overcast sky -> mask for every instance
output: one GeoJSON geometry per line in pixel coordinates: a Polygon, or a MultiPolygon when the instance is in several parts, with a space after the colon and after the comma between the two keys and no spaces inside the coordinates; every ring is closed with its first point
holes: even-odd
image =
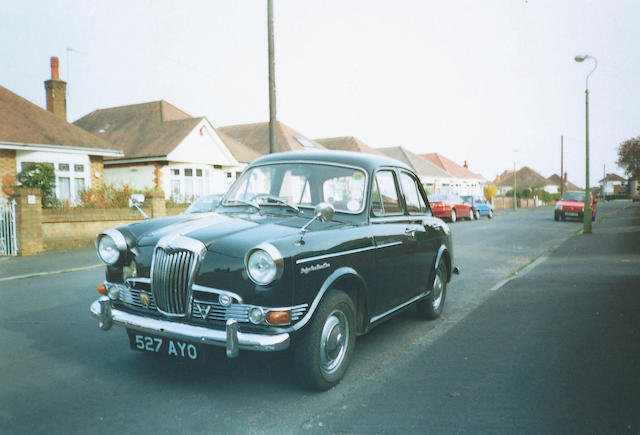
{"type": "MultiPolygon", "coordinates": [[[[590,79],[591,185],[602,177],[603,171],[623,173],[615,164],[618,143],[640,135],[640,2],[631,0],[387,1],[326,1],[275,0],[276,77],[278,119],[311,138],[351,135],[374,147],[403,146],[417,153],[438,152],[491,179],[506,169],[527,165],[545,176],[560,172],[560,135],[565,135],[565,165],[570,180],[583,187],[585,181],[585,79],[594,62],[575,63],[574,55],[588,52],[600,63],[590,79]]],[[[0,84],[40,106],[46,105],[43,81],[50,77],[49,56],[60,56],[61,78],[69,83],[68,118],[71,122],[96,109],[165,99],[193,116],[206,116],[215,126],[268,121],[266,0],[221,1],[20,1],[3,1],[0,40],[0,84]]]]}

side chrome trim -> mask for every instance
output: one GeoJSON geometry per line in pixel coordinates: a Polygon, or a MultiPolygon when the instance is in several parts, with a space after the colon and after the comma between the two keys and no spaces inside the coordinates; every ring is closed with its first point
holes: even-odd
{"type": "Polygon", "coordinates": [[[413,298],[408,301],[381,314],[373,317],[370,320],[370,325],[381,319],[419,300],[423,298],[429,294],[431,290],[429,290],[413,298]]]}
{"type": "Polygon", "coordinates": [[[356,253],[363,252],[375,249],[379,249],[397,245],[404,243],[400,241],[396,241],[374,246],[369,246],[367,247],[344,251],[328,254],[310,257],[305,258],[297,260],[295,264],[301,264],[309,262],[351,254],[356,253]]]}

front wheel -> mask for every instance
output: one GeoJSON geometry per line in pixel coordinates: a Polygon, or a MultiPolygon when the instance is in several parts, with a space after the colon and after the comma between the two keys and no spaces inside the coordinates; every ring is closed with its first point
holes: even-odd
{"type": "Polygon", "coordinates": [[[479,220],[480,218],[480,214],[479,210],[476,210],[475,212],[475,216],[474,216],[476,220],[479,220]]]}
{"type": "Polygon", "coordinates": [[[442,313],[446,297],[447,275],[447,270],[445,264],[441,261],[438,266],[430,294],[417,303],[417,309],[422,317],[428,320],[432,320],[438,318],[442,313]]]}
{"type": "Polygon", "coordinates": [[[489,210],[488,217],[488,219],[492,219],[493,217],[493,210],[489,210]]]}
{"type": "Polygon", "coordinates": [[[452,208],[451,212],[451,216],[450,218],[452,223],[456,222],[457,218],[456,212],[455,209],[452,208]]]}
{"type": "Polygon", "coordinates": [[[314,315],[306,332],[298,346],[294,350],[294,361],[296,373],[301,384],[312,389],[323,391],[331,388],[340,382],[347,369],[355,347],[355,321],[356,317],[354,303],[347,294],[339,290],[332,290],[323,298],[314,315]]]}

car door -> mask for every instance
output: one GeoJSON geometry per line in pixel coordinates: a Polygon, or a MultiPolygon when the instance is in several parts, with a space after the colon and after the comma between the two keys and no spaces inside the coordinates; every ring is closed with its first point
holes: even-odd
{"type": "Polygon", "coordinates": [[[410,251],[415,243],[408,228],[407,220],[399,192],[396,172],[392,169],[383,169],[376,172],[372,181],[370,228],[375,247],[375,258],[376,266],[375,297],[372,310],[372,323],[381,318],[406,301],[414,289],[415,281],[414,275],[410,265],[411,259],[410,251]]]}
{"type": "Polygon", "coordinates": [[[431,289],[433,267],[439,247],[441,236],[441,226],[436,218],[430,215],[427,205],[426,197],[419,181],[414,175],[406,171],[400,171],[400,184],[408,218],[407,227],[414,231],[413,244],[409,244],[409,255],[413,276],[413,291],[411,297],[422,294],[431,289]]]}

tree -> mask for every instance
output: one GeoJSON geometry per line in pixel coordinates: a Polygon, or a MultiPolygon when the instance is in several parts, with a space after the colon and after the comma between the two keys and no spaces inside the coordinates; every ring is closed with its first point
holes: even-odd
{"type": "Polygon", "coordinates": [[[497,196],[498,191],[496,186],[494,185],[491,185],[484,187],[484,195],[487,200],[491,200],[493,198],[497,196]]]}
{"type": "Polygon", "coordinates": [[[618,149],[618,158],[617,165],[625,169],[626,174],[632,178],[636,179],[640,179],[640,137],[636,137],[621,143],[618,149]]]}
{"type": "Polygon", "coordinates": [[[53,165],[49,163],[30,163],[21,171],[16,176],[18,183],[23,187],[40,189],[42,206],[46,209],[60,204],[55,194],[56,175],[53,165]]]}

